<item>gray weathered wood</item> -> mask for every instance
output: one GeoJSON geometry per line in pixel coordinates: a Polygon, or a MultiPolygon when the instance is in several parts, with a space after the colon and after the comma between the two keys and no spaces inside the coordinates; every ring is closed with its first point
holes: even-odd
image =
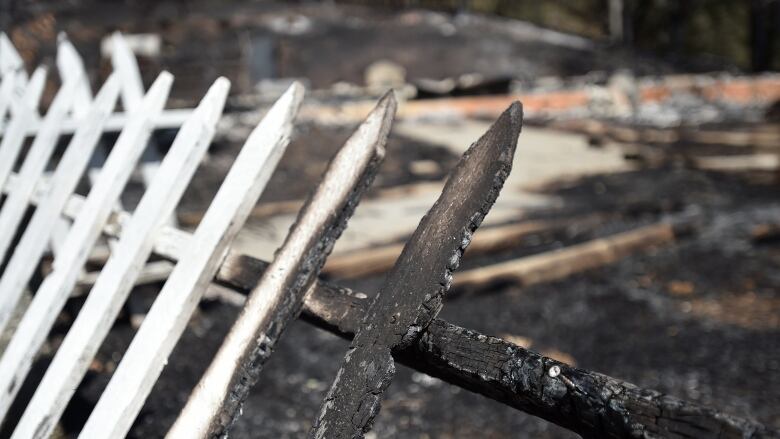
{"type": "MultiPolygon", "coordinates": [[[[178,202],[210,144],[229,89],[229,82],[221,77],[214,84],[191,117],[180,129],[168,153],[162,161],[160,171],[148,187],[86,300],[50,365],[16,428],[13,437],[48,436],[53,429],[119,312],[151,252],[156,234],[178,202]]],[[[45,338],[68,297],[73,283],[42,300],[42,292],[36,294],[16,334],[20,335],[28,315],[37,315],[37,335],[28,340],[30,357],[45,338]]],[[[160,97],[155,104],[148,96],[138,109],[149,118],[162,107],[160,97]]],[[[111,169],[112,157],[121,146],[117,146],[107,160],[104,170],[111,169]]],[[[153,86],[149,93],[152,98],[162,88],[153,86]]],[[[105,183],[102,172],[96,187],[105,183]]],[[[127,160],[124,165],[131,168],[133,161],[127,160]]],[[[74,224],[74,232],[79,226],[79,218],[74,224]]],[[[146,139],[136,139],[145,144],[146,139]]]]}
{"type": "Polygon", "coordinates": [[[450,174],[440,197],[423,219],[409,240],[369,309],[353,341],[312,429],[311,436],[318,438],[334,438],[361,437],[369,430],[378,411],[382,394],[392,379],[396,368],[391,351],[411,346],[441,310],[443,297],[452,283],[452,272],[457,269],[463,252],[498,195],[509,172],[522,123],[522,107],[516,102],[503,113],[486,134],[473,144],[450,174]]]}
{"type": "Polygon", "coordinates": [[[276,343],[289,322],[298,316],[306,293],[314,282],[336,240],[343,230],[361,196],[369,186],[384,156],[384,147],[396,107],[394,96],[388,93],[332,160],[320,185],[304,206],[270,268],[250,295],[236,322],[168,435],[169,438],[217,437],[225,436],[239,414],[242,405],[276,343]]]}

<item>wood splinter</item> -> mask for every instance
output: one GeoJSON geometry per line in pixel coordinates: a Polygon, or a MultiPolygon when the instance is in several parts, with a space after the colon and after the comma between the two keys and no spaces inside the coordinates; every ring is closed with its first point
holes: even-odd
{"type": "Polygon", "coordinates": [[[483,137],[471,146],[451,173],[439,198],[423,219],[402,252],[365,316],[331,388],[326,397],[311,432],[312,438],[360,438],[369,430],[378,411],[382,394],[392,379],[395,369],[392,353],[414,344],[441,309],[443,297],[452,283],[452,272],[456,270],[464,250],[497,197],[511,169],[512,161],[522,121],[522,106],[516,101],[505,111],[483,137]]]}

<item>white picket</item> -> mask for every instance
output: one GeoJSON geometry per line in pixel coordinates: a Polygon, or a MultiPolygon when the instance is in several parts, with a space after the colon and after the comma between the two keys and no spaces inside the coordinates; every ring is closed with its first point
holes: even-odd
{"type": "Polygon", "coordinates": [[[49,331],[39,331],[42,322],[48,314],[48,305],[62,295],[67,296],[73,288],[91,249],[101,232],[105,223],[126,183],[151,134],[149,118],[163,109],[173,78],[168,72],[162,72],[145,98],[142,107],[137,111],[119,137],[101,172],[97,182],[88,195],[82,208],[67,236],[61,251],[54,259],[53,271],[43,280],[0,361],[0,370],[12,372],[0,376],[0,389],[0,419],[4,418],[11,403],[26,376],[35,354],[49,331]]]}
{"type": "MultiPolygon", "coordinates": [[[[30,437],[35,434],[45,436],[51,432],[131,290],[137,276],[151,253],[156,234],[181,197],[213,137],[229,88],[229,82],[222,77],[214,84],[191,117],[182,127],[161,165],[160,171],[147,190],[123,232],[121,238],[89,294],[78,316],[60,347],[18,425],[13,437],[30,437]]],[[[33,343],[35,349],[45,340],[46,335],[68,297],[69,291],[61,290],[57,297],[49,296],[50,302],[38,308],[40,293],[36,295],[20,326],[19,335],[29,315],[39,315],[33,343]]],[[[35,351],[28,351],[27,355],[33,356],[35,351]]]]}
{"type": "Polygon", "coordinates": [[[15,90],[10,94],[10,106],[19,109],[12,116],[9,124],[0,144],[0,172],[0,186],[4,185],[11,173],[24,144],[26,136],[26,127],[35,120],[35,116],[34,112],[23,99],[20,93],[15,90]]]}
{"type": "Polygon", "coordinates": [[[47,68],[43,66],[38,66],[31,76],[27,84],[24,95],[24,100],[30,108],[37,112],[39,103],[46,83],[47,68]]]}
{"type": "MultiPolygon", "coordinates": [[[[230,243],[245,221],[251,209],[265,186],[288,143],[293,121],[303,96],[303,87],[296,83],[279,99],[251,135],[240,152],[203,219],[141,326],[98,404],[81,433],[80,438],[104,438],[122,437],[126,434],[184,329],[196,306],[223,259],[230,243]]],[[[49,386],[44,384],[42,392],[48,392],[49,386]]]]}
{"type": "Polygon", "coordinates": [[[5,127],[5,117],[8,110],[10,108],[13,97],[14,89],[16,87],[17,79],[17,75],[13,73],[3,75],[0,84],[0,121],[5,127]]]}
{"type": "Polygon", "coordinates": [[[113,70],[118,73],[121,79],[122,85],[121,95],[122,99],[122,103],[125,111],[132,111],[140,104],[144,91],[140,71],[134,55],[132,51],[122,36],[120,32],[115,32],[112,36],[112,52],[111,57],[113,70]]]}
{"type": "MultiPolygon", "coordinates": [[[[70,80],[79,81],[76,97],[72,108],[75,118],[78,119],[85,114],[88,110],[92,101],[92,95],[88,76],[82,59],[75,48],[64,33],[58,34],[58,43],[56,61],[59,73],[64,82],[70,80]]],[[[119,79],[120,89],[122,79],[120,75],[119,79]]]]}
{"type": "MultiPolygon", "coordinates": [[[[16,72],[24,69],[24,64],[23,60],[9,38],[4,32],[0,32],[0,76],[4,76],[11,72],[16,72]]],[[[26,77],[22,79],[26,81],[26,77]]]]}
{"type": "Polygon", "coordinates": [[[23,217],[36,186],[54,150],[61,134],[60,129],[70,107],[74,94],[76,83],[72,81],[64,84],[55,97],[44,119],[41,130],[36,137],[25,159],[16,179],[16,188],[7,198],[0,211],[0,255],[4,255],[5,251],[9,248],[17,229],[23,217]]]}
{"type": "Polygon", "coordinates": [[[119,90],[118,78],[111,75],[104,85],[88,114],[83,120],[81,126],[72,138],[59,163],[49,185],[48,191],[36,209],[0,280],[0,333],[2,333],[17,302],[43,254],[52,228],[58,219],[65,204],[73,192],[102,133],[103,126],[116,103],[119,90]]]}

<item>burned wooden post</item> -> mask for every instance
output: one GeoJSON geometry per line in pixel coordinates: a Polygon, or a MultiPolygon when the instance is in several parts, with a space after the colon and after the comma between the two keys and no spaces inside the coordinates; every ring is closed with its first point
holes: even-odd
{"type": "Polygon", "coordinates": [[[471,146],[451,173],[440,197],[423,219],[410,239],[367,312],[323,405],[310,435],[317,438],[333,438],[362,437],[370,428],[379,410],[381,395],[390,383],[395,371],[393,351],[401,350],[415,343],[441,309],[443,297],[452,283],[452,274],[458,267],[462,254],[498,195],[509,172],[522,122],[522,106],[516,102],[503,113],[486,134],[471,146]]]}
{"type": "Polygon", "coordinates": [[[385,154],[384,148],[396,108],[394,96],[391,91],[383,97],[372,112],[332,160],[320,185],[304,206],[281,248],[257,287],[253,289],[236,322],[168,435],[172,438],[213,437],[226,436],[237,416],[246,397],[288,323],[296,318],[300,312],[305,297],[360,199],[371,183],[385,154]]]}

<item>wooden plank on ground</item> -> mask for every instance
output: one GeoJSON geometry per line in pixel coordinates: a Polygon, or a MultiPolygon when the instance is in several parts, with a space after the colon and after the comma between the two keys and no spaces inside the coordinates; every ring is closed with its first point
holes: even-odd
{"type": "Polygon", "coordinates": [[[667,244],[674,241],[677,234],[687,232],[691,224],[684,222],[674,224],[663,222],[642,227],[625,232],[560,249],[464,271],[457,274],[454,286],[460,290],[472,291],[487,290],[492,285],[498,285],[510,282],[525,286],[561,279],[576,273],[613,263],[634,252],[656,246],[667,244]]]}
{"type": "Polygon", "coordinates": [[[262,368],[289,322],[297,318],[309,287],[314,283],[320,270],[360,199],[371,183],[385,154],[385,145],[396,108],[394,96],[390,91],[380,101],[364,122],[347,141],[330,163],[321,183],[305,205],[273,262],[249,297],[239,316],[203,377],[193,392],[167,437],[182,438],[227,436],[262,368]]]}
{"type": "MultiPolygon", "coordinates": [[[[476,255],[490,253],[511,248],[530,235],[563,229],[574,224],[587,227],[598,223],[602,220],[597,214],[585,217],[563,220],[534,220],[480,229],[475,235],[468,249],[467,255],[476,255]]],[[[355,278],[379,274],[391,269],[403,249],[404,245],[400,243],[351,251],[332,255],[328,260],[323,270],[328,275],[341,278],[355,278]]]]}
{"type": "Polygon", "coordinates": [[[47,191],[28,224],[0,280],[0,333],[2,332],[19,298],[31,277],[46,248],[51,231],[83,173],[90,156],[102,133],[102,127],[114,107],[118,93],[118,79],[112,75],[104,85],[88,114],[83,120],[81,127],[72,138],[57,167],[47,191]]]}
{"type": "MultiPolygon", "coordinates": [[[[189,120],[182,126],[161,165],[160,171],[144,194],[74,322],[56,354],[14,432],[14,437],[46,436],[51,433],[119,312],[151,252],[156,234],[180,199],[212,140],[229,88],[229,82],[221,77],[211,88],[189,120]]],[[[20,325],[16,336],[22,336],[22,328],[35,331],[35,335],[26,337],[27,355],[32,358],[56,319],[72,288],[72,282],[67,289],[60,289],[55,296],[50,294],[48,303],[39,300],[41,292],[36,295],[20,325]],[[28,315],[38,316],[35,325],[26,325],[28,315]]],[[[163,95],[154,95],[155,91],[164,93],[162,89],[153,86],[149,95],[138,109],[145,118],[162,109],[163,95]],[[149,97],[157,98],[150,102],[149,97]]],[[[113,154],[120,149],[119,144],[107,161],[103,171],[111,169],[113,154]]],[[[146,144],[146,136],[134,140],[146,144]]],[[[98,180],[96,189],[106,182],[98,180]]],[[[80,225],[77,218],[73,231],[80,225]]]]}
{"type": "Polygon", "coordinates": [[[295,116],[302,102],[303,88],[296,82],[276,103],[251,135],[241,150],[196,232],[184,247],[185,251],[153,305],[79,437],[90,438],[103,438],[121,437],[126,434],[162,369],[166,360],[222,260],[232,239],[241,227],[271,176],[289,141],[295,116]]]}

